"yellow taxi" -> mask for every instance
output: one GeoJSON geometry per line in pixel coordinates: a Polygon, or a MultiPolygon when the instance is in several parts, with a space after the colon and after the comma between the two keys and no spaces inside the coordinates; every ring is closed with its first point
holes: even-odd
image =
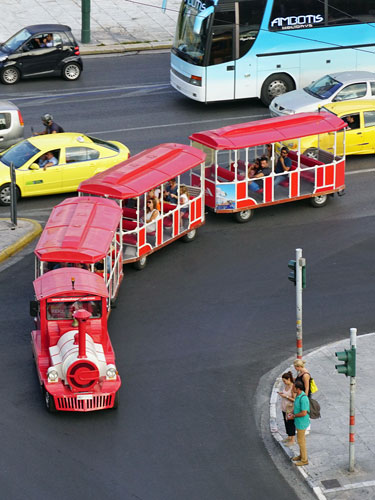
{"type": "MultiPolygon", "coordinates": [[[[346,152],[347,155],[361,154],[371,154],[375,153],[375,99],[370,100],[356,100],[344,101],[327,104],[319,109],[322,112],[330,112],[342,118],[348,125],[345,132],[346,152]]],[[[327,151],[333,154],[334,148],[334,134],[328,133],[319,135],[319,146],[318,143],[318,136],[312,136],[301,138],[301,152],[308,156],[318,158],[318,149],[327,151]]],[[[343,155],[343,132],[337,133],[336,152],[337,155],[343,155]]],[[[298,149],[298,143],[286,141],[282,143],[291,149],[298,149]]]]}
{"type": "Polygon", "coordinates": [[[25,197],[76,191],[79,184],[97,173],[107,169],[122,161],[126,160],[129,156],[129,149],[121,143],[116,141],[106,141],[77,133],[61,133],[57,134],[41,135],[23,140],[5,151],[0,157],[0,205],[10,205],[10,166],[12,162],[15,166],[17,190],[18,197],[25,197]]]}

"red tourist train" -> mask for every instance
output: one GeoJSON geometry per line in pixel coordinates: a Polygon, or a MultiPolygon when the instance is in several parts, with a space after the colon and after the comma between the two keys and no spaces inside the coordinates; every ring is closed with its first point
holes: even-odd
{"type": "Polygon", "coordinates": [[[325,206],[328,195],[344,192],[345,184],[345,156],[336,155],[339,140],[345,145],[345,122],[331,113],[306,113],[299,115],[263,120],[192,134],[192,146],[170,143],[151,148],[81,183],[78,198],[67,199],[54,208],[36,248],[36,277],[34,284],[36,300],[31,303],[31,313],[35,318],[37,327],[32,333],[32,344],[39,378],[48,410],[85,411],[116,407],[118,403],[118,390],[121,384],[116,368],[114,355],[107,329],[107,317],[123,277],[122,264],[133,262],[139,270],[144,267],[148,255],[179,238],[192,242],[198,229],[205,221],[205,206],[219,213],[233,213],[239,223],[248,221],[256,208],[309,198],[315,207],[325,206]],[[317,159],[301,153],[300,138],[325,133],[334,134],[334,154],[318,149],[317,159]],[[298,146],[287,153],[290,169],[277,173],[277,155],[291,140],[298,146]],[[257,177],[252,176],[253,165],[259,155],[270,166],[265,174],[257,177]]]}

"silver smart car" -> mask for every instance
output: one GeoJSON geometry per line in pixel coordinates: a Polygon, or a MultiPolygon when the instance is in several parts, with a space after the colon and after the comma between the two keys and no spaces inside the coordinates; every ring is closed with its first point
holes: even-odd
{"type": "Polygon", "coordinates": [[[18,107],[10,101],[0,100],[0,151],[4,150],[20,141],[20,140],[24,138],[24,124],[22,116],[18,107]]]}

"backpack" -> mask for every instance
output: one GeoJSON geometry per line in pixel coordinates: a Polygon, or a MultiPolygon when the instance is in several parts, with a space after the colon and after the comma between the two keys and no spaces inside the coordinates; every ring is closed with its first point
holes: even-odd
{"type": "Polygon", "coordinates": [[[312,419],[317,419],[321,417],[320,410],[320,405],[318,401],[310,397],[307,399],[309,399],[310,409],[308,413],[309,413],[309,417],[312,419]]]}

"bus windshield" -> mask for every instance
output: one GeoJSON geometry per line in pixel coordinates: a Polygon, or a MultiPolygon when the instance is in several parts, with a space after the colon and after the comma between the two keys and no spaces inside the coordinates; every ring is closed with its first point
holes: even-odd
{"type": "Polygon", "coordinates": [[[185,0],[181,6],[177,24],[176,33],[172,49],[177,55],[188,62],[197,65],[203,65],[203,61],[204,57],[207,39],[207,24],[209,16],[203,19],[200,27],[199,34],[193,28],[199,24],[198,14],[204,11],[204,5],[199,1],[192,2],[189,0],[185,0]]]}
{"type": "Polygon", "coordinates": [[[330,97],[334,93],[342,86],[342,83],[328,75],[323,77],[318,80],[313,82],[308,86],[303,89],[309,94],[322,99],[326,99],[330,97]]]}

